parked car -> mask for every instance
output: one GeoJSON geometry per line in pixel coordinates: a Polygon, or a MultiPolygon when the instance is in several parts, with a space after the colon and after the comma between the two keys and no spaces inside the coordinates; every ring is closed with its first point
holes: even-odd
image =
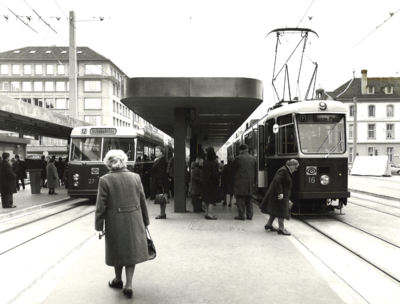
{"type": "Polygon", "coordinates": [[[392,164],[390,168],[391,170],[392,175],[395,174],[400,175],[400,165],[398,165],[392,164]]]}

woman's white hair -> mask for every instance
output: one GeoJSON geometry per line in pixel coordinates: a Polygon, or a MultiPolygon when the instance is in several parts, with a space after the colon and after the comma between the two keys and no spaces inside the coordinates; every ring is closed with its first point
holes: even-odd
{"type": "Polygon", "coordinates": [[[288,166],[292,166],[292,165],[297,167],[299,166],[299,162],[295,159],[291,159],[291,160],[286,161],[286,165],[288,166]]]}
{"type": "Polygon", "coordinates": [[[119,169],[126,168],[127,157],[125,153],[121,150],[109,150],[105,157],[104,162],[108,169],[112,170],[115,169],[119,169]]]}

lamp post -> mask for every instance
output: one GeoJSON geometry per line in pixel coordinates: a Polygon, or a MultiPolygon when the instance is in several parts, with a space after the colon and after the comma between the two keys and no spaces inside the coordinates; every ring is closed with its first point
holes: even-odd
{"type": "Polygon", "coordinates": [[[353,164],[357,154],[357,98],[355,97],[353,97],[354,106],[354,110],[353,117],[354,117],[353,122],[353,164]]]}

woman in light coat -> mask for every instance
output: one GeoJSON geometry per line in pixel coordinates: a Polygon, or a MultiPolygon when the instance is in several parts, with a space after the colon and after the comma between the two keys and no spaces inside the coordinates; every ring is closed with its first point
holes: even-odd
{"type": "Polygon", "coordinates": [[[292,175],[297,169],[299,165],[298,160],[292,159],[286,162],[285,166],[281,167],[276,173],[271,184],[268,189],[265,196],[260,205],[261,212],[266,213],[270,215],[269,220],[265,226],[265,230],[278,231],[278,234],[290,236],[291,235],[284,227],[284,219],[290,219],[290,212],[289,201],[291,193],[292,181],[292,175]],[[279,228],[278,230],[274,228],[272,224],[276,217],[278,218],[279,228]]]}
{"type": "Polygon", "coordinates": [[[123,292],[128,298],[132,298],[132,279],[136,264],[149,260],[146,232],[146,228],[149,224],[149,217],[143,187],[139,175],[129,171],[126,167],[127,155],[121,150],[111,150],[107,153],[104,162],[111,171],[100,178],[96,204],[95,225],[95,229],[100,235],[104,229],[105,236],[105,245],[106,249],[105,260],[106,264],[114,267],[115,273],[115,278],[109,282],[109,287],[123,289],[122,274],[123,267],[125,267],[126,283],[123,292]]]}
{"type": "Polygon", "coordinates": [[[57,195],[56,191],[55,193],[55,188],[59,186],[59,180],[58,173],[57,169],[55,165],[55,159],[53,158],[51,158],[46,168],[47,180],[47,186],[49,189],[48,195],[57,195]]]}

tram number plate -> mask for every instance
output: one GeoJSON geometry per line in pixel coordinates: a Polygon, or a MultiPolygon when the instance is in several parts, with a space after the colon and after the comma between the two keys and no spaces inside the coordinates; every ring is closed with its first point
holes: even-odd
{"type": "Polygon", "coordinates": [[[90,184],[94,184],[95,180],[96,179],[88,179],[88,183],[90,184]]]}
{"type": "Polygon", "coordinates": [[[316,180],[315,176],[310,177],[309,175],[308,179],[308,183],[313,184],[314,184],[316,180]]]}

